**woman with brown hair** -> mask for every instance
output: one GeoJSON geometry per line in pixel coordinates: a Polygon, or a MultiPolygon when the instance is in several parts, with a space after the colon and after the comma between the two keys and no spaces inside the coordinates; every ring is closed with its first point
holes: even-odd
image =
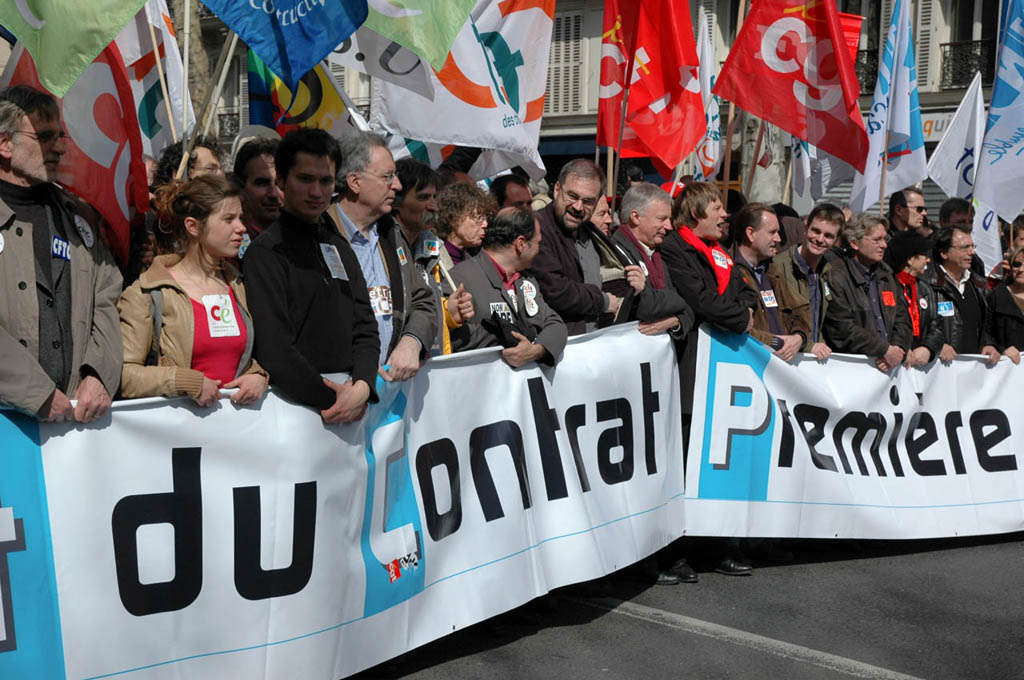
{"type": "Polygon", "coordinates": [[[159,238],[164,254],[157,256],[148,270],[122,294],[118,304],[125,357],[122,374],[122,397],[129,398],[156,396],[188,396],[201,406],[215,406],[222,388],[238,388],[230,399],[237,404],[251,404],[262,399],[268,384],[268,374],[251,358],[254,335],[240,274],[227,260],[236,258],[246,230],[241,220],[240,191],[221,176],[202,176],[189,181],[173,181],[158,189],[155,202],[160,217],[159,238]]]}
{"type": "Polygon", "coordinates": [[[988,333],[996,349],[1003,355],[1008,357],[1016,364],[1020,364],[1021,350],[1024,346],[1024,247],[1018,247],[1012,250],[1008,259],[1009,267],[1005,273],[1003,282],[992,292],[988,317],[988,333]]]}

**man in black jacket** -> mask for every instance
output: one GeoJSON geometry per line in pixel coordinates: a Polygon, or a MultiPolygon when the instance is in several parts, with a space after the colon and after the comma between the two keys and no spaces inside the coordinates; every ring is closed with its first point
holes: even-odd
{"type": "Polygon", "coordinates": [[[832,292],[832,300],[824,321],[824,331],[827,342],[834,351],[842,353],[863,354],[873,358],[878,369],[886,373],[900,365],[911,345],[912,333],[910,318],[900,289],[890,268],[883,261],[887,245],[887,229],[884,219],[860,213],[852,217],[843,234],[848,249],[847,255],[833,263],[828,282],[832,292]]]}
{"type": "Polygon", "coordinates": [[[303,129],[289,134],[282,142],[275,156],[278,184],[284,196],[281,218],[264,231],[250,246],[243,261],[249,308],[254,321],[256,358],[270,372],[272,384],[290,398],[318,409],[327,424],[360,420],[369,400],[376,400],[374,389],[380,343],[366,285],[354,252],[324,213],[328,209],[341,156],[337,142],[323,129],[303,129]],[[350,379],[341,384],[322,377],[321,373],[350,373],[350,379]]]}
{"type": "Polygon", "coordinates": [[[409,254],[401,246],[399,229],[391,215],[396,192],[401,189],[392,155],[382,137],[369,132],[352,132],[341,140],[342,163],[339,169],[340,200],[329,212],[341,236],[347,240],[355,253],[367,285],[381,341],[380,364],[389,368],[380,372],[386,380],[407,380],[416,374],[422,360],[428,357],[438,329],[438,309],[433,295],[409,254]]]}
{"type": "Polygon", "coordinates": [[[552,203],[537,213],[542,235],[540,251],[534,260],[531,270],[538,282],[545,298],[566,324],[570,335],[577,335],[595,329],[600,316],[606,313],[615,314],[622,300],[618,296],[602,291],[602,283],[600,254],[587,229],[580,228],[590,219],[601,193],[605,176],[600,168],[588,159],[576,159],[563,166],[554,187],[552,203]]]}
{"type": "Polygon", "coordinates": [[[1000,356],[987,333],[987,323],[989,291],[984,278],[972,271],[971,266],[974,258],[975,250],[971,233],[956,227],[944,227],[938,232],[934,249],[934,277],[931,284],[937,298],[936,309],[944,341],[938,356],[944,361],[950,361],[959,354],[984,354],[990,363],[995,363],[1000,356]]]}

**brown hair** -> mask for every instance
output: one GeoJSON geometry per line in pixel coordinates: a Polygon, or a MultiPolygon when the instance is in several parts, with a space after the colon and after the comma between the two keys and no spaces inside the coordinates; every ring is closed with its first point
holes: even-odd
{"type": "Polygon", "coordinates": [[[220,175],[206,175],[187,181],[178,179],[170,181],[157,189],[154,200],[158,216],[158,227],[156,231],[157,249],[159,253],[184,253],[189,244],[190,238],[185,226],[186,218],[191,217],[203,223],[215,211],[225,199],[241,197],[241,189],[220,175]]]}
{"type": "Polygon", "coordinates": [[[437,194],[437,201],[439,208],[436,226],[436,235],[441,238],[447,238],[460,221],[469,216],[484,216],[490,218],[497,210],[497,203],[491,194],[474,185],[456,183],[445,187],[437,194]]]}
{"type": "Polygon", "coordinates": [[[696,225],[696,218],[707,218],[707,209],[716,200],[721,201],[721,195],[717,187],[713,184],[705,182],[692,182],[683,188],[674,201],[672,213],[672,223],[674,227],[684,225],[692,227],[696,225]]]}
{"type": "Polygon", "coordinates": [[[1016,258],[1024,253],[1024,247],[1020,247],[1012,250],[1007,258],[1007,262],[1010,266],[1004,273],[1003,280],[1008,284],[1013,281],[1014,277],[1012,264],[1016,258]]]}

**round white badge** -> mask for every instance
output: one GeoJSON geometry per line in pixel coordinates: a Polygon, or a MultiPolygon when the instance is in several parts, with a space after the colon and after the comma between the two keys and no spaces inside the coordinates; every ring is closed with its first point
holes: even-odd
{"type": "Polygon", "coordinates": [[[921,309],[927,309],[928,307],[928,303],[926,298],[920,298],[919,301],[919,305],[921,309]]]}
{"type": "Polygon", "coordinates": [[[81,237],[83,242],[87,248],[91,248],[94,244],[94,235],[92,229],[84,218],[80,215],[75,214],[74,218],[75,226],[81,237]]]}

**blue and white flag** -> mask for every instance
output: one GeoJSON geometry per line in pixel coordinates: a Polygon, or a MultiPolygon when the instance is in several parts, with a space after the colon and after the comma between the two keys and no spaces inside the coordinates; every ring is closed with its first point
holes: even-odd
{"type": "Polygon", "coordinates": [[[855,212],[868,210],[887,195],[922,181],[927,175],[925,149],[918,90],[914,47],[908,0],[896,0],[887,34],[882,60],[867,121],[869,150],[865,173],[855,175],[850,206],[855,212]],[[882,176],[883,150],[887,165],[884,194],[881,187],[882,176]]]}
{"type": "Polygon", "coordinates": [[[269,69],[279,76],[291,91],[296,91],[299,80],[326,57],[364,22],[368,15],[367,0],[282,0],[258,2],[254,0],[202,0],[208,7],[255,52],[269,69]]]}
{"type": "Polygon", "coordinates": [[[948,196],[968,199],[973,195],[976,163],[980,155],[985,123],[985,114],[980,71],[976,73],[971,83],[941,140],[932,153],[928,165],[929,176],[948,196]]]}
{"type": "Polygon", "coordinates": [[[715,66],[714,51],[709,36],[708,17],[707,13],[702,13],[699,26],[697,45],[698,57],[698,76],[704,107],[707,129],[704,136],[698,144],[695,151],[697,161],[694,176],[694,181],[713,181],[719,170],[723,156],[721,134],[721,121],[718,97],[712,93],[715,77],[715,66]]]}
{"type": "Polygon", "coordinates": [[[975,179],[975,228],[973,234],[978,254],[989,269],[1002,259],[996,215],[1010,222],[1024,209],[1024,193],[1021,189],[1021,183],[1024,178],[1024,99],[1021,95],[1024,90],[1024,0],[1009,0],[1000,47],[997,71],[982,148],[975,179]]]}

